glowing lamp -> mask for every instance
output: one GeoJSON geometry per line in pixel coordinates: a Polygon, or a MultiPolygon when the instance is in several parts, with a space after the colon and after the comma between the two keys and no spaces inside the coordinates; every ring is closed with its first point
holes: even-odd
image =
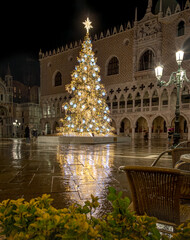
{"type": "Polygon", "coordinates": [[[181,66],[182,60],[183,62],[184,52],[182,50],[178,50],[180,51],[176,52],[176,60],[179,66],[180,64],[181,66]]]}
{"type": "Polygon", "coordinates": [[[156,67],[155,70],[155,75],[158,80],[160,80],[162,76],[163,72],[163,67],[160,65],[156,67]]]}

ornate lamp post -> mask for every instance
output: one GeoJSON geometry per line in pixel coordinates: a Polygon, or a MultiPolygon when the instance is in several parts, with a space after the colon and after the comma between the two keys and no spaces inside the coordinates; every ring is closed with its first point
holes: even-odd
{"type": "Polygon", "coordinates": [[[183,69],[181,65],[183,60],[184,52],[180,50],[181,51],[176,52],[176,61],[178,65],[178,69],[177,71],[172,73],[170,77],[168,82],[166,82],[163,80],[161,80],[161,79],[163,72],[163,66],[160,65],[155,68],[155,74],[158,81],[158,85],[161,86],[168,86],[172,84],[175,84],[177,89],[177,98],[176,102],[175,119],[175,130],[173,138],[173,146],[174,146],[178,145],[180,138],[180,128],[179,124],[180,112],[179,100],[180,94],[180,89],[185,81],[190,82],[186,75],[186,70],[183,69]]]}
{"type": "Polygon", "coordinates": [[[16,132],[15,137],[19,136],[18,135],[18,129],[21,124],[22,123],[18,122],[18,120],[16,120],[13,122],[13,126],[16,128],[16,132]]]}

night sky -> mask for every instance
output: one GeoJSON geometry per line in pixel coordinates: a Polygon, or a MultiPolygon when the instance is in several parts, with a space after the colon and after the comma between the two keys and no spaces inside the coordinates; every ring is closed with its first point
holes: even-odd
{"type": "MultiPolygon", "coordinates": [[[[86,18],[88,16],[92,22],[93,28],[90,33],[93,35],[102,31],[105,32],[108,28],[112,30],[114,26],[118,27],[122,24],[125,26],[129,20],[134,21],[135,8],[137,5],[138,11],[138,21],[144,16],[148,4],[148,0],[116,0],[118,1],[98,0],[94,1],[90,0],[52,1],[44,1],[40,5],[38,1],[13,1],[7,0],[0,3],[0,29],[1,33],[0,56],[0,76],[4,78],[5,69],[9,62],[13,78],[19,81],[22,81],[22,71],[25,66],[26,59],[31,58],[38,62],[38,55],[40,48],[44,52],[63,46],[68,43],[83,39],[85,32],[84,27],[82,23],[86,18]]],[[[187,0],[178,0],[179,4],[184,4],[187,0]]],[[[156,4],[158,0],[153,0],[153,9],[156,4]]],[[[171,2],[176,0],[162,0],[171,2]]]]}

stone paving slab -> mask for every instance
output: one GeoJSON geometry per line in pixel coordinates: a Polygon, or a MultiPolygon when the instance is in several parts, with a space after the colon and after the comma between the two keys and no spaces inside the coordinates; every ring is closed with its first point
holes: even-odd
{"type": "MultiPolygon", "coordinates": [[[[125,173],[118,172],[118,167],[124,165],[142,165],[149,166],[160,153],[167,148],[167,141],[154,141],[146,143],[142,141],[130,143],[98,144],[99,145],[71,145],[67,144],[63,145],[39,144],[26,144],[18,140],[14,139],[14,141],[7,141],[6,144],[0,142],[0,201],[7,199],[15,199],[23,197],[27,200],[40,196],[45,193],[50,195],[54,200],[53,206],[60,208],[67,207],[74,202],[83,203],[88,199],[90,199],[90,195],[98,196],[100,200],[100,207],[96,214],[100,215],[111,207],[106,199],[109,185],[115,187],[117,191],[123,191],[124,196],[131,197],[130,190],[127,181],[125,173]]],[[[165,167],[172,167],[171,156],[166,156],[160,164],[165,167]]]]}

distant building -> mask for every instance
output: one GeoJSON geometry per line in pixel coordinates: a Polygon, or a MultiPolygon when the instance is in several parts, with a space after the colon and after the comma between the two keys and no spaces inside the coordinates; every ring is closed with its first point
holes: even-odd
{"type": "MultiPolygon", "coordinates": [[[[155,66],[160,62],[164,65],[163,79],[167,81],[172,72],[176,71],[178,67],[175,58],[175,52],[180,49],[184,50],[185,54],[182,66],[187,71],[187,76],[190,80],[190,1],[187,0],[183,10],[174,0],[166,1],[158,0],[155,8],[152,14],[152,1],[149,0],[145,16],[138,21],[136,9],[134,25],[129,21],[126,26],[121,25],[118,30],[115,26],[112,31],[108,29],[107,32],[102,32],[90,37],[93,41],[93,50],[97,58],[97,62],[101,70],[100,74],[107,91],[107,103],[110,108],[113,126],[115,127],[117,134],[129,135],[133,138],[142,138],[145,131],[149,131],[149,138],[166,138],[168,128],[174,127],[176,96],[176,89],[175,85],[167,87],[158,87],[154,71],[155,66]]],[[[62,107],[63,102],[68,101],[71,97],[65,89],[65,85],[71,82],[71,73],[77,64],[77,60],[81,47],[81,42],[75,42],[52,51],[42,52],[39,53],[41,86],[42,128],[47,134],[56,132],[56,127],[60,125],[59,119],[65,116],[62,107]]],[[[190,140],[190,83],[185,83],[180,92],[180,108],[181,112],[180,121],[181,138],[190,140]]]]}
{"type": "Polygon", "coordinates": [[[14,81],[10,71],[9,66],[4,80],[0,77],[0,138],[13,137],[24,137],[24,130],[27,124],[31,130],[34,129],[38,130],[39,134],[41,131],[40,124],[41,112],[39,104],[39,87],[37,86],[29,87],[18,81],[14,81]]]}

